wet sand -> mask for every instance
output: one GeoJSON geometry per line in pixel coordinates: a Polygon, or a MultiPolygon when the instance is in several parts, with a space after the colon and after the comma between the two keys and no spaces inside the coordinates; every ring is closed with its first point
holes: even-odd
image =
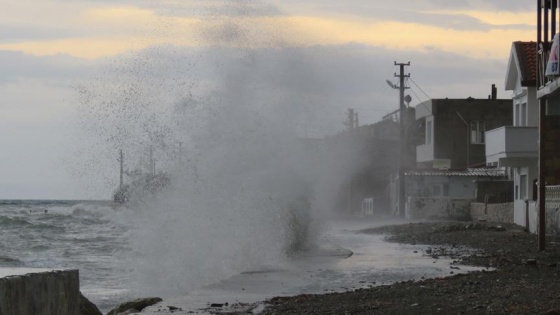
{"type": "Polygon", "coordinates": [[[429,245],[422,254],[436,261],[446,256],[460,263],[481,266],[483,270],[464,274],[456,274],[458,266],[451,266],[446,276],[416,281],[406,281],[394,284],[323,295],[300,295],[292,297],[279,297],[268,300],[263,314],[549,314],[560,314],[560,237],[549,237],[547,241],[547,250],[543,252],[538,251],[536,235],[528,233],[518,226],[491,223],[445,222],[436,223],[417,223],[383,227],[364,230],[364,233],[383,233],[388,241],[411,244],[424,244],[429,245]]]}

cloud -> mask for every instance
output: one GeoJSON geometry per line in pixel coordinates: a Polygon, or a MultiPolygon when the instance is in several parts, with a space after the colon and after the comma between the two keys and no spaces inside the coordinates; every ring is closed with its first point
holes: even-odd
{"type": "MultiPolygon", "coordinates": [[[[379,1],[356,1],[349,5],[337,1],[307,2],[274,2],[218,0],[207,1],[195,0],[184,2],[170,0],[156,3],[143,0],[131,6],[130,1],[122,1],[115,3],[78,1],[57,4],[60,10],[38,6],[54,15],[48,17],[47,26],[33,20],[10,19],[5,13],[6,36],[9,40],[0,43],[0,49],[24,51],[29,54],[44,55],[64,53],[83,58],[95,59],[137,50],[153,45],[199,46],[214,45],[233,45],[245,47],[336,45],[359,43],[397,50],[412,50],[426,51],[426,47],[438,47],[443,50],[480,58],[505,58],[511,42],[517,40],[531,40],[534,36],[532,11],[515,11],[526,7],[522,5],[503,6],[502,11],[492,11],[495,7],[490,1],[450,2],[445,5],[436,1],[420,1],[401,7],[379,1]],[[10,30],[24,30],[23,36],[12,35],[10,30]],[[271,33],[276,40],[270,41],[271,33]]],[[[38,14],[35,7],[28,15],[38,14]]],[[[16,12],[23,9],[21,5],[16,5],[16,12]]]]}
{"type": "Polygon", "coordinates": [[[522,0],[478,0],[458,1],[436,0],[430,0],[426,1],[417,1],[426,6],[445,9],[449,8],[468,9],[482,8],[488,11],[506,11],[510,12],[529,11],[535,11],[537,5],[533,2],[522,0]]]}
{"type": "Polygon", "coordinates": [[[12,51],[0,50],[0,68],[2,68],[2,72],[0,72],[0,85],[8,83],[15,83],[21,80],[28,79],[40,79],[49,81],[55,83],[58,79],[67,82],[82,76],[87,72],[87,68],[93,64],[85,60],[70,56],[61,54],[40,57],[25,54],[19,51],[12,51]]]}
{"type": "MultiPolygon", "coordinates": [[[[308,135],[331,134],[342,130],[347,107],[357,109],[362,124],[372,123],[397,108],[398,93],[385,84],[386,79],[394,80],[395,62],[412,62],[406,69],[420,88],[409,82],[412,106],[429,98],[487,98],[492,83],[498,84],[498,94],[509,96],[501,86],[512,41],[534,39],[533,5],[521,0],[509,1],[440,1],[418,0],[400,6],[381,0],[353,0],[351,4],[333,0],[277,0],[264,2],[244,0],[161,0],[119,0],[27,1],[7,0],[7,10],[0,11],[0,93],[3,97],[0,120],[2,134],[19,136],[1,138],[0,144],[11,156],[1,160],[10,170],[1,169],[0,186],[22,183],[32,187],[39,177],[63,181],[67,187],[75,187],[51,165],[66,163],[68,153],[79,140],[74,137],[85,129],[86,123],[74,116],[78,96],[98,96],[98,107],[128,104],[130,110],[117,112],[124,119],[142,110],[141,106],[186,105],[200,108],[217,98],[227,99],[223,94],[211,93],[226,85],[234,97],[237,88],[252,92],[257,100],[284,102],[288,104],[279,115],[293,115],[302,122],[297,127],[308,135]],[[99,94],[89,95],[83,90],[68,88],[75,80],[99,94]],[[300,111],[308,103],[313,110],[300,111]],[[92,75],[91,67],[99,71],[92,75]]],[[[71,154],[80,169],[89,169],[100,177],[114,176],[115,149],[98,155],[94,144],[99,138],[93,137],[79,144],[89,148],[84,159],[71,154]]],[[[41,191],[55,198],[64,190],[49,191],[44,187],[22,188],[10,190],[14,193],[28,191],[19,197],[37,197],[41,191]]],[[[97,181],[99,196],[108,196],[105,178],[86,177],[87,182],[97,181]]],[[[161,116],[148,116],[147,123],[119,129],[125,133],[133,128],[144,128],[161,116]]],[[[99,116],[109,122],[116,116],[99,116]]]]}
{"type": "Polygon", "coordinates": [[[29,26],[30,25],[15,25],[3,23],[0,23],[0,43],[16,43],[24,41],[51,40],[57,39],[61,37],[76,37],[84,34],[74,29],[66,28],[60,28],[54,27],[50,28],[29,26]]]}

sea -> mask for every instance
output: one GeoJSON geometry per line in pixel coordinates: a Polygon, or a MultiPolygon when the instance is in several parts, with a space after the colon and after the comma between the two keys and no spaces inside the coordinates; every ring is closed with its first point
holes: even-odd
{"type": "Polygon", "coordinates": [[[131,226],[128,222],[130,213],[109,201],[27,200],[0,200],[0,269],[21,268],[79,269],[81,292],[104,312],[126,300],[131,296],[132,279],[133,271],[128,263],[133,256],[130,241],[131,226]]]}
{"type": "MultiPolygon", "coordinates": [[[[0,200],[0,273],[15,268],[79,269],[80,278],[80,291],[105,314],[120,303],[137,297],[143,286],[158,284],[138,281],[138,275],[144,271],[137,262],[144,259],[156,270],[164,270],[155,274],[171,287],[173,278],[196,280],[196,277],[182,278],[181,271],[190,270],[191,274],[216,275],[207,279],[206,284],[214,284],[215,290],[209,289],[200,297],[189,291],[192,301],[185,297],[185,303],[204,302],[214,294],[221,295],[227,292],[238,296],[243,293],[261,294],[262,298],[275,296],[346,291],[350,288],[356,289],[414,279],[442,277],[453,273],[474,271],[478,268],[465,266],[449,268],[455,261],[441,258],[436,260],[423,254],[427,246],[389,243],[383,241],[383,236],[355,232],[369,227],[397,223],[378,221],[374,218],[361,217],[335,221],[331,227],[325,229],[318,243],[350,250],[354,254],[347,258],[330,257],[319,250],[317,257],[305,252],[286,262],[265,266],[245,264],[236,269],[224,268],[230,271],[226,273],[219,271],[240,257],[228,253],[227,248],[251,261],[267,252],[263,250],[255,254],[238,249],[236,243],[251,243],[244,238],[235,243],[223,238],[216,239],[214,246],[224,243],[216,253],[208,253],[208,243],[201,241],[219,233],[214,230],[190,242],[188,235],[195,237],[200,231],[192,227],[198,225],[204,225],[206,221],[200,220],[194,223],[189,230],[194,230],[191,235],[181,229],[179,240],[185,244],[179,254],[186,250],[187,255],[172,256],[179,247],[173,239],[172,228],[161,233],[170,247],[164,244],[156,246],[158,259],[154,260],[139,254],[135,245],[136,224],[134,219],[138,212],[128,207],[120,207],[110,201],[26,200],[0,200]],[[196,255],[190,255],[198,248],[196,255]]],[[[173,291],[171,296],[186,296],[187,290],[173,291]]],[[[234,231],[240,231],[241,227],[226,219],[235,226],[234,231]]],[[[221,224],[214,217],[211,224],[221,224]]],[[[186,224],[179,220],[179,225],[186,224]]]]}

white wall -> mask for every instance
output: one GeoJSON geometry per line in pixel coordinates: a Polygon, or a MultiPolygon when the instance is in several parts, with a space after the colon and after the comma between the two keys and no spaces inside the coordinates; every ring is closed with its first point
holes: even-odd
{"type": "Polygon", "coordinates": [[[454,198],[464,198],[475,199],[475,190],[476,186],[474,182],[478,178],[470,176],[407,176],[407,190],[408,196],[413,196],[432,197],[431,193],[427,193],[433,191],[433,186],[436,185],[447,184],[449,188],[449,193],[447,197],[454,198]]]}
{"type": "Polygon", "coordinates": [[[415,110],[415,119],[417,120],[432,115],[432,100],[429,100],[416,105],[415,110]]]}
{"type": "Polygon", "coordinates": [[[409,197],[407,201],[406,214],[406,218],[411,220],[438,219],[468,220],[470,217],[470,204],[473,199],[443,198],[433,198],[409,197]]]}

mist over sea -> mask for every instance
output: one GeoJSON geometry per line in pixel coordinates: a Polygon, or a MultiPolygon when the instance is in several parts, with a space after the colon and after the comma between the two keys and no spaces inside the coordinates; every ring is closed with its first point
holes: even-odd
{"type": "MultiPolygon", "coordinates": [[[[155,45],[106,60],[93,75],[73,84],[76,97],[76,145],[67,164],[69,171],[84,182],[87,192],[104,187],[112,190],[119,187],[117,158],[121,152],[124,183],[132,192],[126,207],[115,208],[109,202],[5,201],[0,204],[2,231],[2,267],[79,268],[82,292],[102,309],[107,309],[129,297],[144,296],[181,296],[192,290],[261,266],[282,263],[291,252],[312,247],[321,234],[325,218],[337,210],[348,180],[368,162],[367,157],[347,148],[349,144],[325,145],[327,130],[339,129],[345,108],[341,108],[333,88],[335,80],[325,80],[325,71],[315,52],[324,50],[320,47],[301,50],[294,46],[298,38],[287,20],[270,24],[257,18],[264,12],[254,2],[232,1],[226,12],[207,11],[208,26],[197,30],[199,46],[155,45]],[[165,178],[165,184],[154,191],[147,183],[154,178],[165,178]]],[[[152,25],[162,36],[170,35],[168,25],[152,25]]]]}

